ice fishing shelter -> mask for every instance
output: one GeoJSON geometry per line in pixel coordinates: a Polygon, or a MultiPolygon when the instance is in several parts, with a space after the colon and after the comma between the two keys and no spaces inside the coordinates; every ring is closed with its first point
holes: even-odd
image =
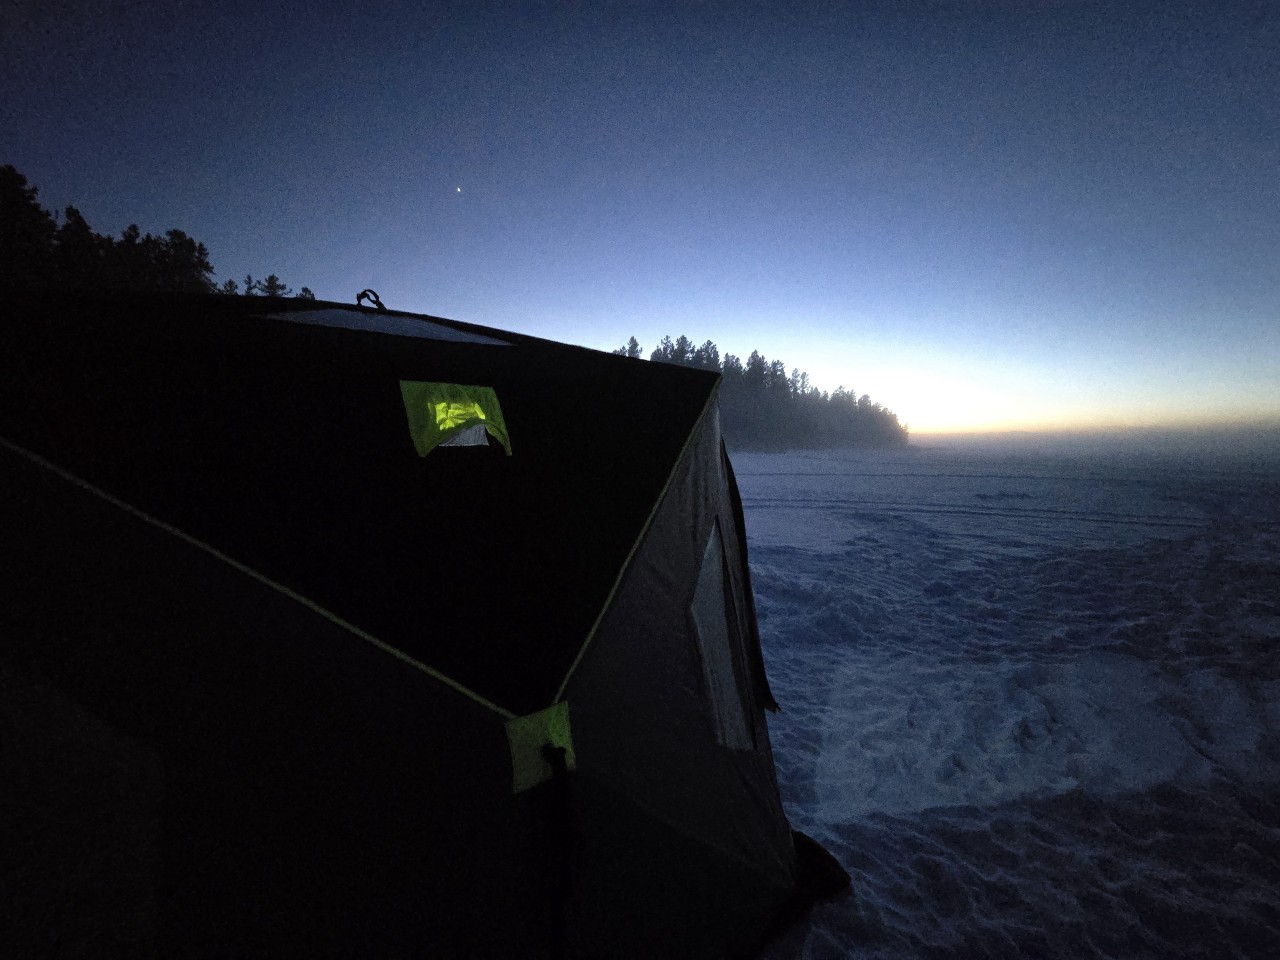
{"type": "Polygon", "coordinates": [[[10,947],[119,943],[169,956],[223,950],[276,955],[459,956],[730,956],[748,951],[797,885],[797,851],[780,803],[763,711],[773,706],[760,655],[739,498],[719,430],[715,377],[434,318],[314,301],[209,296],[203,298],[21,299],[9,303],[0,368],[0,608],[0,676],[16,844],[9,852],[10,947]]]}

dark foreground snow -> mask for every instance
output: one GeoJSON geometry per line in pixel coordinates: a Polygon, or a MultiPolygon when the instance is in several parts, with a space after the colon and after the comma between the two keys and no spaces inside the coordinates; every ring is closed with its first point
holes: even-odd
{"type": "Polygon", "coordinates": [[[854,896],[818,909],[805,940],[805,957],[1049,956],[1053,957],[1280,957],[1280,459],[1243,450],[1211,457],[1196,451],[982,449],[925,444],[903,450],[822,455],[739,455],[734,459],[744,499],[767,666],[783,712],[770,720],[784,798],[794,824],[825,843],[854,875],[854,896]]]}

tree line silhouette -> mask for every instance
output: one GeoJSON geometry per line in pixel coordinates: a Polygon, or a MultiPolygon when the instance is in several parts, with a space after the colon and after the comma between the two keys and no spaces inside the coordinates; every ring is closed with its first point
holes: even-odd
{"type": "MultiPolygon", "coordinates": [[[[756,350],[744,361],[734,354],[721,355],[718,346],[708,339],[699,346],[682,334],[676,338],[664,337],[648,357],[651,362],[672,363],[720,373],[723,378],[720,393],[721,426],[728,444],[746,450],[816,449],[855,445],[886,445],[907,443],[908,428],[899,423],[898,416],[865,394],[860,396],[841,386],[831,393],[812,387],[808,374],[793,368],[789,375],[782,360],[769,361],[756,350]]],[[[613,353],[634,358],[643,358],[643,349],[635,337],[613,353]]]]}
{"type": "Polygon", "coordinates": [[[313,298],[314,294],[305,286],[295,295],[274,273],[259,281],[247,275],[243,291],[234,279],[215,286],[208,248],[176,228],[162,235],[142,234],[137,224],[128,226],[118,238],[94,232],[76,206],[66,207],[61,220],[40,205],[37,191],[12,164],[0,166],[0,286],[13,290],[54,290],[85,293],[138,292],[214,293],[313,298]]]}

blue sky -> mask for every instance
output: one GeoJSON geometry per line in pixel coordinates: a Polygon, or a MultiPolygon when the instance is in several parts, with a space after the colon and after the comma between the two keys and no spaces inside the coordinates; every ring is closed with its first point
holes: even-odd
{"type": "Polygon", "coordinates": [[[723,352],[760,352],[809,372],[818,387],[852,386],[891,407],[916,431],[1280,421],[1280,31],[1280,8],[1273,3],[900,2],[790,5],[751,4],[310,4],[293,12],[227,2],[20,1],[0,13],[0,156],[37,184],[46,207],[76,204],[98,231],[183,229],[208,244],[219,280],[273,272],[328,299],[347,300],[370,285],[391,305],[608,349],[635,334],[648,350],[666,333],[716,341],[723,352]]]}

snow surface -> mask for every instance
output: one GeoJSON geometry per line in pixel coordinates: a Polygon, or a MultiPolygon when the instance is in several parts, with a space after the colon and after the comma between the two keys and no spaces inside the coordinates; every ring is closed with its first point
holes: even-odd
{"type": "Polygon", "coordinates": [[[1129,449],[978,448],[935,444],[890,451],[734,456],[744,502],[765,654],[772,686],[784,710],[769,720],[783,794],[791,821],[830,848],[853,874],[853,895],[820,907],[790,944],[807,957],[914,958],[936,956],[1160,957],[1280,957],[1280,457],[1268,452],[1129,449]]]}

